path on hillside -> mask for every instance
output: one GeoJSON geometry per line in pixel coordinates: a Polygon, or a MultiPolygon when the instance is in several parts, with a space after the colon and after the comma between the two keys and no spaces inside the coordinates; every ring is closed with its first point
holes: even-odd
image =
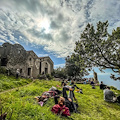
{"type": "Polygon", "coordinates": [[[33,79],[33,81],[23,86],[18,87],[10,89],[0,92],[0,94],[7,93],[5,92],[10,92],[14,90],[22,88],[32,84],[34,82],[35,82],[36,79],[33,79]]]}

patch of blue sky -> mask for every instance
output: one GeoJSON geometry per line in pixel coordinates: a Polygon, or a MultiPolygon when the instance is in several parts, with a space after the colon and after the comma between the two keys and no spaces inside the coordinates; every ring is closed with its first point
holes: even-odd
{"type": "MultiPolygon", "coordinates": [[[[112,74],[115,74],[116,77],[120,76],[120,75],[116,74],[110,69],[108,69],[104,70],[104,73],[102,72],[97,68],[93,68],[96,73],[97,73],[98,77],[99,84],[102,80],[103,82],[103,83],[109,86],[113,86],[117,88],[119,91],[120,89],[120,81],[118,80],[116,81],[110,78],[111,73],[112,74]]],[[[93,77],[93,72],[92,70],[88,76],[84,76],[87,78],[89,78],[93,77]]]]}

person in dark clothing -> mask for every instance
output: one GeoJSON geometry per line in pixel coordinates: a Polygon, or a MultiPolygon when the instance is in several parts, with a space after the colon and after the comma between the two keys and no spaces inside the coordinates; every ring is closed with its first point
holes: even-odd
{"type": "MultiPolygon", "coordinates": [[[[63,95],[64,98],[67,99],[68,99],[68,96],[66,91],[73,91],[71,93],[73,94],[74,88],[75,86],[72,87],[67,85],[68,84],[64,83],[64,86],[62,91],[63,95]]],[[[69,97],[70,98],[71,98],[70,94],[69,97]]],[[[73,96],[74,96],[75,95],[73,95],[73,96]]]]}
{"type": "Polygon", "coordinates": [[[18,79],[20,73],[18,68],[16,71],[16,79],[18,79]]]}
{"type": "Polygon", "coordinates": [[[90,84],[90,85],[94,85],[95,84],[93,80],[92,80],[90,84]]]}
{"type": "Polygon", "coordinates": [[[95,84],[93,80],[92,80],[90,84],[92,87],[92,89],[95,89],[95,84]]]}
{"type": "Polygon", "coordinates": [[[67,86],[65,82],[63,89],[63,96],[65,99],[65,104],[70,110],[70,112],[74,112],[72,111],[77,112],[78,104],[77,103],[73,103],[73,96],[75,100],[76,100],[75,96],[73,92],[73,90],[75,86],[73,86],[73,89],[71,86],[67,86]],[[69,89],[70,93],[69,98],[66,91],[68,91],[69,89]]]}
{"type": "Polygon", "coordinates": [[[106,88],[106,85],[102,83],[104,82],[102,81],[101,80],[100,89],[103,90],[106,88]]]}
{"type": "Polygon", "coordinates": [[[64,85],[64,80],[62,80],[61,85],[62,88],[64,85]]]}
{"type": "Polygon", "coordinates": [[[117,101],[120,105],[120,94],[117,98],[117,101]]]}
{"type": "Polygon", "coordinates": [[[63,95],[63,96],[66,100],[68,97],[67,93],[65,92],[71,89],[68,87],[67,86],[66,88],[66,83],[64,83],[65,86],[64,86],[62,91],[63,95]]]}
{"type": "Polygon", "coordinates": [[[72,81],[71,84],[72,85],[71,88],[73,90],[69,91],[69,96],[72,100],[73,102],[73,97],[75,101],[76,99],[74,93],[75,88],[79,89],[81,88],[77,87],[78,86],[74,84],[74,81],[72,81]]]}

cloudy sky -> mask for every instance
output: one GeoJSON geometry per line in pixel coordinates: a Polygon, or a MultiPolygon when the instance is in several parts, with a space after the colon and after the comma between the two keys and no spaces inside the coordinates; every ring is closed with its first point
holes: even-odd
{"type": "Polygon", "coordinates": [[[99,21],[104,21],[108,20],[109,22],[109,32],[111,32],[113,28],[120,26],[120,0],[0,0],[0,45],[4,43],[4,42],[17,43],[21,44],[27,50],[34,50],[35,53],[39,56],[50,56],[54,63],[55,67],[59,66],[59,65],[63,66],[65,62],[64,58],[72,53],[74,50],[75,45],[75,41],[79,40],[80,34],[84,29],[88,22],[94,25],[99,21]]]}

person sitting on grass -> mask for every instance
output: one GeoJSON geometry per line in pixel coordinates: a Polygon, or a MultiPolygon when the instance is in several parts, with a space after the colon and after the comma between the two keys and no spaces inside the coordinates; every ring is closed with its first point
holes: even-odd
{"type": "Polygon", "coordinates": [[[104,82],[102,81],[101,80],[100,89],[103,90],[106,88],[106,85],[102,83],[104,82]]]}
{"type": "Polygon", "coordinates": [[[42,107],[43,105],[50,97],[55,97],[53,96],[58,95],[62,93],[61,91],[56,88],[56,87],[53,86],[49,89],[50,90],[45,92],[40,96],[34,98],[38,101],[38,105],[39,103],[42,107]]]}
{"type": "Polygon", "coordinates": [[[65,116],[65,117],[70,116],[70,112],[68,107],[65,106],[65,99],[62,97],[61,96],[58,102],[56,100],[57,103],[52,107],[51,111],[56,114],[58,115],[65,116]]]}
{"type": "Polygon", "coordinates": [[[90,83],[90,85],[94,85],[95,84],[93,79],[90,83]]]}
{"type": "Polygon", "coordinates": [[[103,90],[104,94],[104,100],[108,102],[116,102],[120,103],[120,96],[116,97],[113,91],[111,91],[109,86],[108,85],[104,91],[103,90]]]}
{"type": "Polygon", "coordinates": [[[95,84],[93,79],[90,84],[92,87],[92,89],[95,89],[95,84]]]}

